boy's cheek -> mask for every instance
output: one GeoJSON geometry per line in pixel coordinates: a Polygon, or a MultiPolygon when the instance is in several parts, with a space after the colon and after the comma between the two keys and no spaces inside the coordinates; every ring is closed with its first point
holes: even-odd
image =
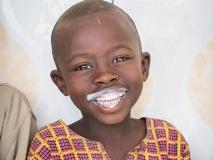
{"type": "Polygon", "coordinates": [[[85,79],[81,79],[76,77],[77,78],[70,79],[68,82],[67,86],[69,94],[72,95],[80,96],[81,95],[87,93],[91,86],[91,82],[89,80],[85,79]]]}
{"type": "Polygon", "coordinates": [[[126,67],[126,68],[121,70],[122,73],[124,78],[126,78],[134,80],[142,79],[143,75],[143,72],[141,67],[138,63],[138,65],[126,67]]]}

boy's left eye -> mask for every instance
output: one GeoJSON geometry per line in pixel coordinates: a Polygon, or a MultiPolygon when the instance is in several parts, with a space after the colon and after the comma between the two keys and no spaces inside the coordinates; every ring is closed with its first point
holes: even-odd
{"type": "Polygon", "coordinates": [[[81,71],[89,69],[93,68],[92,67],[92,66],[88,64],[81,64],[77,66],[73,69],[76,71],[81,71]]]}
{"type": "Polygon", "coordinates": [[[126,61],[130,58],[128,57],[116,57],[113,61],[113,63],[117,63],[126,61]]]}

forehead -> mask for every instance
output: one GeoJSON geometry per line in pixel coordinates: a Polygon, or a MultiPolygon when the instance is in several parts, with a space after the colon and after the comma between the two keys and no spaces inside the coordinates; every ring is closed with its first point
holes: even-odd
{"type": "Polygon", "coordinates": [[[100,11],[95,13],[82,16],[75,18],[71,18],[68,16],[64,17],[61,21],[57,26],[58,34],[56,35],[60,37],[60,35],[64,37],[64,33],[66,36],[68,32],[69,34],[69,35],[77,30],[86,28],[89,26],[96,26],[115,27],[119,27],[127,31],[135,32],[135,27],[131,22],[129,18],[125,14],[118,10],[112,10],[108,11],[100,11]]]}
{"type": "Polygon", "coordinates": [[[123,40],[133,40],[137,42],[136,34],[137,34],[135,29],[133,25],[127,17],[126,15],[117,11],[104,11],[102,12],[98,12],[94,14],[84,16],[70,20],[69,18],[66,18],[60,25],[57,30],[58,30],[56,35],[57,35],[56,49],[60,51],[72,48],[77,45],[78,46],[81,44],[82,40],[86,40],[86,38],[84,37],[91,38],[91,43],[96,34],[101,34],[101,41],[102,39],[103,41],[104,37],[110,36],[116,40],[118,41],[123,40]]]}

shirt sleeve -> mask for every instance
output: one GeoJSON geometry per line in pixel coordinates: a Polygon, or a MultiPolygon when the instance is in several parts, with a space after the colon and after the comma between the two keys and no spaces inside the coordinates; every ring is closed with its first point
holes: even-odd
{"type": "Polygon", "coordinates": [[[51,158],[51,154],[49,145],[42,139],[38,133],[37,133],[34,138],[32,142],[27,156],[27,160],[50,160],[51,158]]]}

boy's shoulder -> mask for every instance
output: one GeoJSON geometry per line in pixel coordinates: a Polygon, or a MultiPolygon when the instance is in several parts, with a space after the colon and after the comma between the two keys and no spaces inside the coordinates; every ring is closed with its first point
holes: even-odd
{"type": "Polygon", "coordinates": [[[179,140],[185,142],[185,139],[183,135],[179,129],[178,129],[173,125],[169,122],[168,121],[156,118],[146,118],[146,121],[147,129],[150,135],[149,137],[154,137],[158,139],[160,139],[164,138],[169,140],[170,141],[177,141],[179,140]]]}
{"type": "Polygon", "coordinates": [[[65,138],[68,134],[68,132],[69,132],[67,127],[68,127],[63,120],[57,120],[57,121],[46,125],[40,128],[37,132],[35,136],[36,137],[40,139],[45,141],[49,139],[55,139],[57,137],[61,137],[65,136],[65,138]]]}
{"type": "Polygon", "coordinates": [[[145,120],[146,118],[146,122],[149,127],[160,128],[167,128],[176,129],[176,127],[169,122],[165,120],[157,118],[146,117],[145,120]]]}

